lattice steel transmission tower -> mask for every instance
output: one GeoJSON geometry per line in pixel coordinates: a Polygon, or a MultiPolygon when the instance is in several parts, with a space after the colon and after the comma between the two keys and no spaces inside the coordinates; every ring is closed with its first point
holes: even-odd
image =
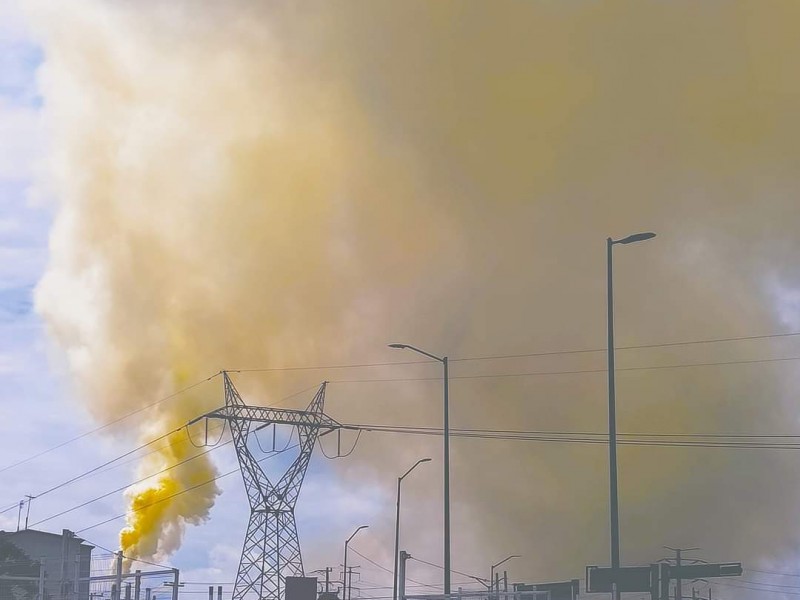
{"type": "Polygon", "coordinates": [[[225,406],[208,413],[203,417],[224,419],[229,423],[251,511],[236,579],[232,600],[281,600],[285,594],[285,580],[287,576],[304,576],[303,565],[294,512],[295,506],[308,465],[320,431],[339,429],[340,424],[323,413],[326,383],[322,384],[305,411],[245,405],[227,373],[223,372],[225,396],[225,406]],[[248,447],[247,438],[257,428],[267,424],[281,424],[292,425],[296,428],[299,439],[299,453],[277,483],[272,483],[248,447]]]}

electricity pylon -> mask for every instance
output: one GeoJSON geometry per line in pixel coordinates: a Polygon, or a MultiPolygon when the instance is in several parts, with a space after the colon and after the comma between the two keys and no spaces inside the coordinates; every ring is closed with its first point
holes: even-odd
{"type": "Polygon", "coordinates": [[[251,511],[233,593],[232,600],[243,600],[253,598],[260,600],[281,600],[285,595],[285,580],[287,576],[304,576],[303,565],[295,519],[294,509],[311,456],[321,429],[329,431],[340,428],[340,424],[323,413],[326,383],[322,384],[305,411],[245,405],[227,373],[223,371],[225,394],[225,406],[208,413],[203,417],[224,419],[229,422],[251,511]],[[253,430],[266,424],[287,424],[296,427],[299,439],[299,454],[276,484],[271,482],[248,447],[247,438],[253,430]]]}

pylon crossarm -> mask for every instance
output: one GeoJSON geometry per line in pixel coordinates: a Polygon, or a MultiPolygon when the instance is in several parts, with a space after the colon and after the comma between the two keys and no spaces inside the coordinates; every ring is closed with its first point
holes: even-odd
{"type": "Polygon", "coordinates": [[[214,410],[199,417],[190,423],[191,424],[203,418],[214,418],[254,423],[277,424],[311,427],[319,429],[337,429],[341,426],[338,422],[321,412],[313,412],[290,409],[280,409],[267,407],[243,405],[228,405],[214,410]]]}

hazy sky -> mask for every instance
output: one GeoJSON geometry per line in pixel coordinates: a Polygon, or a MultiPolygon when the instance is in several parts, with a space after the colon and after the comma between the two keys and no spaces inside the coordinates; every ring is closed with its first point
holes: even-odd
{"type": "MultiPolygon", "coordinates": [[[[795,2],[561,2],[306,4],[286,10],[241,0],[196,13],[187,2],[105,3],[87,0],[68,10],[31,1],[29,23],[9,1],[0,4],[0,324],[4,465],[29,456],[224,368],[370,363],[413,358],[384,349],[387,342],[403,341],[461,358],[604,346],[604,240],[640,230],[658,231],[657,240],[617,251],[619,345],[631,345],[792,332],[800,328],[798,118],[800,47],[794,26],[800,10],[795,2]]],[[[798,552],[800,485],[792,451],[624,447],[619,454],[624,559],[647,563],[663,556],[662,545],[702,546],[705,560],[742,560],[752,569],[737,586],[775,586],[759,591],[719,585],[717,598],[794,597],[800,580],[764,571],[793,572],[798,552]]],[[[607,560],[606,457],[604,447],[460,440],[454,443],[454,567],[487,576],[488,565],[513,552],[525,557],[509,565],[513,580],[570,579],[607,560]]],[[[797,432],[796,362],[745,363],[798,355],[800,339],[778,339],[619,352],[621,368],[717,362],[738,364],[619,373],[619,415],[623,432],[775,434],[797,432]]],[[[371,524],[355,547],[382,565],[390,566],[394,478],[422,455],[435,458],[408,483],[408,549],[420,557],[440,563],[440,442],[372,434],[343,462],[315,459],[297,511],[308,570],[339,563],[342,542],[357,524],[371,524]]],[[[459,427],[603,432],[605,425],[604,355],[590,354],[453,363],[453,423],[459,427]],[[592,371],[497,379],[498,373],[592,371]]],[[[254,402],[271,402],[331,378],[328,411],[341,421],[439,425],[438,384],[435,364],[237,375],[237,382],[254,402]]],[[[3,508],[88,469],[222,401],[218,379],[105,435],[92,435],[3,474],[3,508]]],[[[239,478],[225,477],[208,522],[186,528],[182,547],[170,559],[189,581],[232,581],[247,515],[239,478]]],[[[131,463],[33,501],[31,523],[134,480],[147,466],[131,463]]],[[[81,529],[125,511],[125,497],[116,494],[41,525],[45,530],[81,529]]],[[[88,539],[115,548],[121,520],[85,532],[88,539]]],[[[365,588],[387,586],[388,574],[361,559],[365,588]]],[[[212,454],[220,473],[236,466],[230,448],[212,454]]],[[[203,516],[204,509],[181,505],[168,522],[203,516]]],[[[414,564],[414,579],[437,583],[441,572],[414,564]]],[[[16,528],[16,510],[0,514],[3,528],[16,528]]]]}

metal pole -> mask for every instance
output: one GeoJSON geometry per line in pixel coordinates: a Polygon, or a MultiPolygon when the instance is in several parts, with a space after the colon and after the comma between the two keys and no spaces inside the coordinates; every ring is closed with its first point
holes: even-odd
{"type": "Polygon", "coordinates": [[[450,447],[449,406],[448,389],[449,385],[448,362],[448,356],[442,358],[444,373],[444,489],[444,594],[451,594],[451,563],[450,540],[450,447]]]}
{"type": "Polygon", "coordinates": [[[399,553],[399,529],[401,484],[402,478],[398,476],[397,484],[396,507],[396,527],[395,536],[394,559],[393,596],[393,600],[398,600],[398,575],[399,553]]]}
{"type": "Polygon", "coordinates": [[[179,569],[173,569],[173,579],[172,600],[178,600],[179,588],[179,569]]]}
{"type": "MultiPolygon", "coordinates": [[[[80,546],[78,546],[75,557],[74,576],[73,592],[73,596],[76,600],[80,600],[81,593],[80,586],[80,565],[81,567],[80,558],[80,546]]],[[[87,581],[87,589],[89,585],[87,581]]],[[[87,591],[88,594],[88,588],[87,591]]]]}
{"type": "Polygon", "coordinates": [[[208,600],[214,600],[214,590],[213,585],[208,587],[208,600]]]}
{"type": "Polygon", "coordinates": [[[343,587],[342,600],[346,600],[347,598],[347,554],[349,539],[345,541],[344,552],[344,557],[343,580],[343,587]]]}
{"type": "Polygon", "coordinates": [[[347,600],[351,600],[352,586],[352,576],[354,568],[355,567],[350,567],[349,572],[348,581],[347,600]]]}
{"type": "Polygon", "coordinates": [[[217,600],[223,600],[223,589],[221,585],[217,587],[217,600]]]}
{"type": "Polygon", "coordinates": [[[146,588],[145,593],[145,600],[151,600],[151,588],[146,588]]]}
{"type": "Polygon", "coordinates": [[[490,593],[494,592],[494,565],[492,565],[490,571],[490,585],[489,589],[490,593]]]}
{"type": "Polygon", "coordinates": [[[326,594],[329,593],[330,583],[330,577],[331,567],[326,567],[325,570],[325,590],[326,594]]]}
{"type": "Polygon", "coordinates": [[[503,590],[504,592],[508,592],[508,581],[507,572],[508,571],[504,570],[503,575],[504,588],[503,590]]]}
{"type": "Polygon", "coordinates": [[[113,593],[114,600],[120,600],[122,585],[122,569],[123,555],[121,551],[116,553],[115,570],[115,585],[116,589],[115,596],[113,593]]]}
{"type": "Polygon", "coordinates": [[[131,594],[132,588],[130,583],[129,582],[125,584],[125,600],[131,600],[131,594]]]}
{"type": "Polygon", "coordinates": [[[399,600],[405,600],[405,592],[406,570],[406,562],[411,556],[410,554],[404,551],[400,551],[400,561],[398,574],[399,576],[399,600]]]}
{"type": "Polygon", "coordinates": [[[45,559],[44,557],[40,559],[39,574],[38,599],[39,600],[44,600],[45,598],[44,594],[45,582],[45,559]]]}
{"type": "Polygon", "coordinates": [[[611,546],[611,561],[613,580],[612,586],[615,600],[620,600],[620,593],[616,584],[616,579],[620,563],[619,522],[617,468],[617,445],[616,422],[615,393],[614,319],[613,292],[613,259],[612,252],[613,242],[612,238],[607,238],[607,320],[608,342],[607,352],[608,356],[608,394],[609,446],[610,508],[611,546]]]}
{"type": "Polygon", "coordinates": [[[141,570],[135,570],[134,589],[134,600],[141,600],[141,570]]]}
{"type": "Polygon", "coordinates": [[[31,503],[32,501],[35,497],[30,495],[26,495],[27,500],[28,499],[27,503],[27,507],[25,525],[25,530],[27,530],[29,521],[31,503]]]}
{"type": "MultiPolygon", "coordinates": [[[[280,560],[280,550],[281,546],[280,541],[280,527],[276,525],[276,534],[275,538],[276,542],[276,560],[277,582],[277,589],[276,600],[280,600],[281,596],[281,583],[280,560]]],[[[277,517],[278,521],[280,521],[280,513],[277,517]]],[[[177,600],[177,598],[172,599],[177,600]]]]}
{"type": "Polygon", "coordinates": [[[682,580],[680,576],[681,558],[681,549],[676,549],[676,564],[677,568],[676,579],[676,600],[682,600],[682,580]]]}

